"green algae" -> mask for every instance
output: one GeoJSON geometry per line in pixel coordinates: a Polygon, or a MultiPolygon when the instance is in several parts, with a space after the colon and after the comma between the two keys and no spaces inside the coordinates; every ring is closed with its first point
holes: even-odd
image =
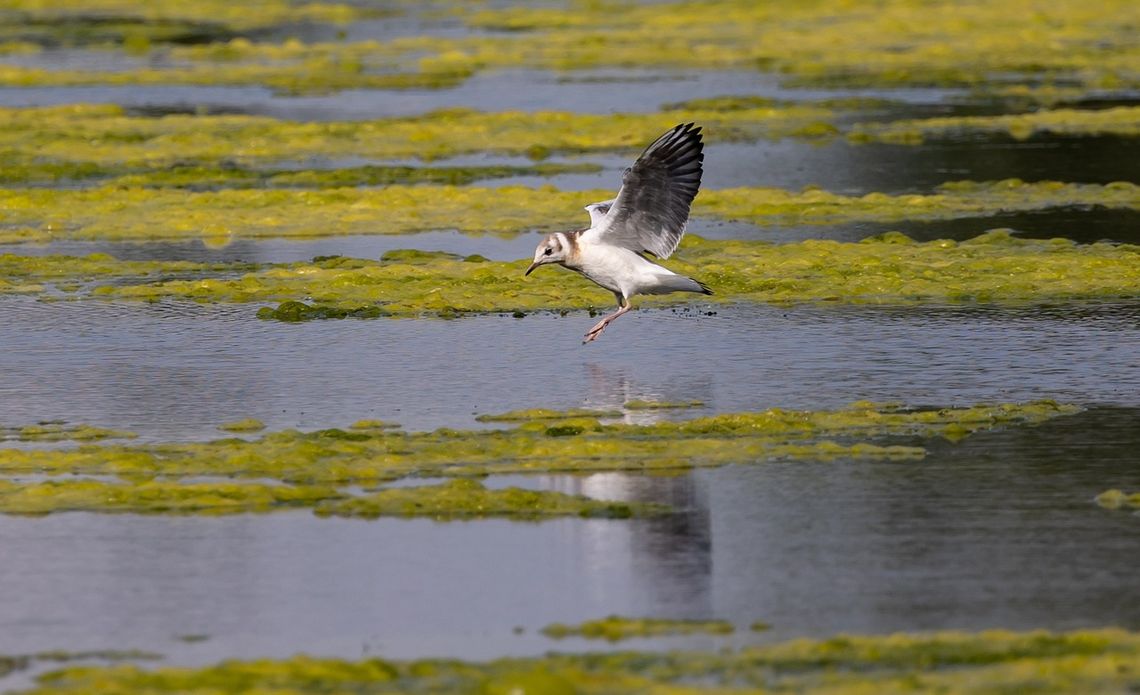
{"type": "Polygon", "coordinates": [[[856,142],[886,142],[896,144],[919,144],[934,140],[998,134],[1021,140],[1044,134],[1071,136],[1110,135],[1124,137],[1135,137],[1140,134],[1140,107],[1122,106],[1099,110],[1085,110],[1063,109],[1035,111],[1030,113],[990,116],[967,116],[901,120],[884,123],[863,123],[855,125],[848,134],[848,138],[856,142]]]}
{"type": "Polygon", "coordinates": [[[578,408],[563,410],[555,410],[543,408],[516,410],[500,413],[480,414],[474,419],[479,422],[517,422],[544,421],[587,418],[614,418],[622,416],[620,411],[585,409],[587,408],[578,408]]]}
{"type": "Polygon", "coordinates": [[[386,421],[371,419],[362,419],[350,424],[349,429],[356,430],[386,430],[400,427],[399,423],[394,423],[386,421]]]}
{"type": "MultiPolygon", "coordinates": [[[[400,234],[436,230],[456,230],[467,233],[512,235],[527,231],[569,229],[584,224],[583,202],[612,196],[612,191],[562,192],[551,187],[505,186],[493,189],[466,186],[394,185],[382,188],[274,189],[226,189],[188,192],[180,189],[101,186],[77,189],[0,188],[0,242],[48,241],[61,239],[144,240],[320,237],[367,234],[400,234]]],[[[702,191],[694,205],[693,216],[770,225],[834,224],[857,221],[886,223],[907,220],[945,220],[1072,207],[1099,207],[1140,210],[1140,187],[1131,183],[1087,184],[1010,179],[992,182],[961,181],[942,184],[930,194],[846,196],[811,187],[798,192],[772,188],[738,188],[702,191]]]]}
{"type": "Polygon", "coordinates": [[[738,188],[702,192],[694,208],[694,215],[753,222],[759,224],[832,224],[851,221],[890,222],[905,220],[939,220],[990,216],[998,213],[1023,212],[1078,206],[1099,206],[1122,209],[1138,209],[1140,205],[1140,186],[1127,182],[1115,182],[1103,185],[1052,181],[1026,182],[1018,179],[984,182],[960,181],[941,184],[930,194],[912,194],[890,195],[876,192],[858,196],[846,196],[811,187],[798,192],[769,188],[738,188]]]}
{"type": "Polygon", "coordinates": [[[810,639],[713,651],[692,651],[561,654],[470,662],[448,659],[390,660],[371,658],[355,661],[297,656],[288,659],[247,661],[229,660],[205,667],[166,667],[150,669],[134,665],[65,668],[42,676],[35,687],[22,695],[57,695],[98,692],[108,695],[180,693],[191,695],[250,692],[296,693],[307,692],[488,694],[493,693],[614,693],[643,692],[659,694],[773,692],[826,693],[837,695],[890,692],[945,693],[1049,692],[1054,693],[1124,693],[1136,687],[1140,665],[1140,635],[1118,628],[1061,632],[1012,632],[1008,631],[908,633],[879,636],[842,635],[827,639],[810,639]]]}
{"type": "Polygon", "coordinates": [[[104,253],[96,253],[83,256],[30,256],[15,254],[0,254],[0,293],[43,293],[50,287],[64,286],[77,293],[91,283],[168,280],[191,276],[198,277],[204,275],[225,276],[255,269],[257,265],[244,263],[200,263],[184,261],[147,261],[121,260],[104,253]]]}
{"type": "Polygon", "coordinates": [[[318,515],[369,518],[385,516],[408,517],[427,517],[439,520],[474,519],[492,517],[506,517],[522,520],[536,520],[559,516],[575,516],[591,518],[615,518],[619,519],[665,513],[669,507],[648,503],[603,501],[552,491],[526,490],[514,487],[503,489],[488,489],[476,480],[457,479],[439,485],[390,488],[368,495],[322,503],[315,510],[318,515]]]}
{"type": "Polygon", "coordinates": [[[555,623],[542,628],[542,634],[555,639],[561,639],[569,637],[580,637],[588,639],[603,639],[610,642],[616,642],[632,638],[641,638],[699,634],[725,635],[733,633],[735,629],[732,623],[722,620],[693,620],[646,618],[632,618],[612,615],[603,619],[588,621],[575,625],[555,623]]]}
{"type": "Polygon", "coordinates": [[[114,168],[101,169],[90,163],[78,163],[71,171],[66,164],[40,164],[41,169],[32,169],[29,174],[40,174],[34,181],[47,181],[71,178],[93,178],[98,175],[108,179],[107,185],[117,187],[182,188],[196,190],[208,190],[224,188],[333,188],[422,184],[464,185],[483,180],[512,177],[550,177],[568,174],[595,173],[602,169],[599,165],[584,163],[571,164],[541,163],[524,166],[385,166],[371,165],[330,169],[288,170],[244,168],[240,167],[184,166],[125,173],[114,168]]]}
{"type": "MultiPolygon", "coordinates": [[[[553,155],[595,152],[639,152],[645,143],[683,120],[704,124],[710,140],[725,142],[789,136],[802,127],[831,120],[832,111],[819,106],[790,104],[729,111],[692,109],[657,113],[586,114],[567,112],[481,112],[468,109],[449,109],[415,116],[339,122],[298,122],[251,115],[169,115],[158,118],[132,116],[116,105],[75,104],[63,106],[0,109],[0,159],[21,166],[96,166],[125,175],[138,168],[145,176],[135,181],[145,185],[186,179],[159,171],[169,167],[202,168],[212,179],[225,178],[225,169],[232,169],[231,180],[253,175],[240,170],[254,167],[279,185],[333,185],[340,176],[345,185],[387,181],[384,168],[349,168],[343,173],[312,171],[291,175],[272,166],[278,162],[348,158],[434,160],[468,154],[526,156],[539,160],[553,155]]],[[[509,175],[509,169],[490,167],[446,167],[409,182],[473,173],[488,176],[509,175]]],[[[545,164],[533,164],[534,175],[554,174],[564,170],[545,164]]]]}
{"type": "MultiPolygon", "coordinates": [[[[819,240],[780,244],[751,241],[711,241],[692,236],[666,265],[678,272],[699,278],[717,293],[701,302],[918,304],[923,303],[1016,303],[1079,300],[1134,299],[1140,294],[1140,246],[1102,243],[1083,245],[1062,239],[1026,240],[999,230],[962,242],[943,240],[918,243],[896,232],[855,243],[819,240]]],[[[454,317],[466,314],[609,309],[612,298],[589,281],[556,269],[523,277],[526,261],[473,263],[446,256],[416,257],[412,263],[340,258],[264,266],[252,272],[219,272],[201,267],[184,277],[162,275],[194,267],[124,261],[121,268],[107,259],[76,259],[76,272],[107,275],[72,296],[151,301],[174,299],[202,302],[280,302],[280,306],[260,310],[259,317],[293,321],[321,318],[400,316],[454,317]]],[[[11,286],[0,291],[46,292],[44,285],[71,280],[71,260],[62,257],[29,259],[0,255],[0,279],[8,279],[11,286]]],[[[643,304],[674,303],[692,298],[640,298],[643,304]]]]}
{"type": "Polygon", "coordinates": [[[180,36],[166,37],[161,32],[172,24],[204,27],[219,26],[234,30],[260,29],[290,22],[312,22],[345,23],[367,15],[359,7],[346,3],[314,2],[295,3],[284,0],[259,0],[255,12],[246,6],[217,0],[201,0],[192,4],[174,0],[149,0],[144,3],[115,0],[4,0],[0,7],[0,19],[8,26],[27,24],[35,26],[72,23],[103,24],[113,23],[128,24],[136,31],[150,30],[156,34],[146,34],[149,40],[176,40],[180,36]]]}
{"type": "Polygon", "coordinates": [[[852,458],[915,460],[925,455],[921,446],[874,444],[890,437],[939,437],[949,427],[970,433],[1010,426],[1035,425],[1080,409],[1050,401],[924,410],[881,409],[866,403],[831,411],[772,410],[720,415],[647,425],[603,424],[592,418],[528,421],[507,429],[407,432],[388,429],[267,432],[256,439],[230,438],[206,442],[126,445],[88,444],[61,450],[0,450],[0,476],[71,474],[173,482],[203,476],[273,481],[302,486],[372,485],[413,477],[468,477],[492,474],[616,471],[671,471],[782,459],[809,460],[852,458]],[[550,427],[575,427],[577,431],[552,437],[550,427]]]}
{"type": "Polygon", "coordinates": [[[1097,495],[1094,500],[1098,505],[1107,509],[1140,509],[1140,492],[1136,492],[1129,494],[1114,488],[1103,492],[1097,495]]]}
{"type": "Polygon", "coordinates": [[[244,483],[189,483],[152,480],[131,484],[89,480],[50,481],[28,484],[0,480],[0,513],[18,515],[39,515],[69,511],[146,514],[227,514],[270,511],[311,506],[319,502],[339,496],[335,489],[309,486],[267,485],[244,483]]]}
{"type": "Polygon", "coordinates": [[[767,4],[733,0],[696,3],[654,3],[650,5],[581,2],[566,8],[504,8],[484,11],[466,20],[477,26],[509,29],[521,34],[513,42],[497,38],[499,53],[491,57],[468,45],[449,54],[452,65],[469,67],[510,62],[561,69],[624,66],[690,67],[764,69],[787,74],[791,83],[833,86],[882,86],[915,85],[974,86],[1051,82],[1078,85],[1086,89],[1127,87],[1137,84],[1136,63],[1140,50],[1130,29],[1140,18],[1134,5],[1123,0],[1094,8],[1077,0],[1065,0],[1045,6],[1025,0],[997,3],[902,0],[876,2],[767,4]]]}
{"type": "Polygon", "coordinates": [[[218,429],[222,431],[239,433],[244,432],[255,432],[265,429],[265,424],[260,420],[253,418],[247,418],[225,423],[218,425],[218,429]]]}
{"type": "Polygon", "coordinates": [[[921,459],[925,452],[920,446],[877,443],[894,438],[959,438],[994,428],[1036,424],[1079,410],[1072,406],[1044,401],[919,411],[860,402],[836,411],[791,411],[775,409],[645,425],[609,424],[573,413],[533,411],[513,420],[519,424],[510,429],[403,432],[373,421],[348,429],[270,432],[250,439],[234,437],[198,443],[124,444],[85,443],[62,449],[0,449],[0,514],[38,515],[70,511],[148,514],[233,514],[309,509],[322,516],[373,518],[384,516],[448,519],[500,518],[535,520],[564,516],[619,518],[667,513],[668,508],[650,503],[598,500],[553,491],[487,488],[471,477],[501,474],[624,472],[669,473],[700,468],[778,460],[921,459]],[[354,488],[374,488],[390,481],[450,477],[439,484],[397,486],[361,492],[354,488]],[[31,484],[20,479],[30,475],[52,478],[31,484]]]}
{"type": "Polygon", "coordinates": [[[10,427],[0,426],[0,441],[42,442],[83,441],[93,441],[107,439],[129,439],[136,438],[137,434],[127,431],[96,427],[88,425],[68,425],[62,422],[44,422],[33,425],[10,427]]]}
{"type": "Polygon", "coordinates": [[[97,480],[66,480],[27,484],[0,480],[0,514],[35,516],[61,512],[77,511],[107,513],[214,515],[269,512],[303,508],[312,509],[318,516],[373,519],[383,517],[426,517],[438,520],[501,518],[532,521],[563,516],[622,519],[668,512],[668,506],[646,503],[607,501],[549,491],[523,490],[518,488],[490,489],[473,480],[457,479],[440,484],[392,488],[365,495],[350,496],[330,486],[271,485],[250,483],[194,483],[154,480],[131,483],[114,483],[97,480]]]}
{"type": "MultiPolygon", "coordinates": [[[[1059,84],[1090,91],[1135,88],[1140,50],[1131,31],[1140,20],[1133,2],[1108,0],[1094,6],[1074,0],[1058,0],[1045,5],[1028,0],[963,4],[946,0],[890,0],[874,3],[757,3],[746,0],[710,0],[705,2],[625,3],[573,2],[564,7],[500,7],[476,11],[462,3],[452,8],[470,27],[496,31],[457,37],[409,36],[382,42],[253,42],[243,37],[199,46],[150,45],[170,38],[142,23],[136,36],[123,31],[123,51],[143,58],[170,57],[167,63],[146,59],[128,70],[56,70],[18,66],[0,68],[0,82],[19,85],[111,84],[261,84],[286,92],[322,92],[351,88],[450,87],[479,72],[520,67],[564,71],[596,70],[601,68],[766,70],[784,74],[788,83],[833,86],[872,86],[933,85],[999,89],[1012,84],[1059,84]]],[[[208,21],[227,27],[276,23],[297,13],[312,12],[314,21],[344,21],[362,10],[338,5],[302,5],[285,9],[278,2],[264,16],[229,7],[210,18],[208,12],[180,11],[142,17],[148,20],[208,21]]],[[[115,2],[117,16],[138,17],[139,13],[115,2]]]]}

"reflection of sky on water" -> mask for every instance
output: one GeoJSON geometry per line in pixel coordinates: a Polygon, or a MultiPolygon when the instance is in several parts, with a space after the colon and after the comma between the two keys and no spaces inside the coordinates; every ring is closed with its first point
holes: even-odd
{"type": "Polygon", "coordinates": [[[254,306],[201,306],[190,304],[115,304],[95,301],[44,303],[22,297],[0,300],[4,315],[0,421],[17,425],[49,418],[133,430],[148,438],[198,439],[215,435],[216,424],[247,417],[258,417],[272,428],[344,426],[363,417],[396,421],[411,429],[472,426],[474,414],[538,407],[611,407],[629,399],[702,400],[715,412],[784,407],[807,408],[836,407],[861,398],[932,406],[1041,398],[1135,406],[1140,395],[1140,362],[1134,358],[1140,338],[1136,304],[1007,309],[992,307],[935,308],[686,306],[675,309],[642,309],[622,318],[598,344],[580,345],[581,334],[594,322],[584,313],[433,320],[347,320],[287,324],[253,319],[254,306]]]}

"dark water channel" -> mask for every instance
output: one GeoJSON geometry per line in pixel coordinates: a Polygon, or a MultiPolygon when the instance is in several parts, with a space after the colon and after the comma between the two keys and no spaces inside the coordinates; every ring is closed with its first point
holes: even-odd
{"type": "MultiPolygon", "coordinates": [[[[616,407],[631,399],[702,400],[706,406],[681,416],[770,408],[831,408],[861,399],[936,406],[1051,398],[1084,406],[1085,411],[1041,425],[979,434],[960,442],[926,442],[931,454],[923,462],[759,462],[669,478],[605,475],[504,480],[606,497],[665,501],[681,511],[662,520],[562,520],[543,523],[329,520],[301,512],[222,518],[176,518],[77,514],[0,520],[0,652],[148,648],[181,663],[289,654],[488,657],[605,645],[546,639],[537,631],[552,621],[578,622],[611,614],[768,622],[770,632],[632,643],[634,647],[716,647],[726,642],[903,630],[1140,626],[1139,516],[1100,508],[1091,499],[1106,488],[1140,491],[1140,307],[1139,303],[901,308],[705,306],[637,311],[617,323],[593,346],[578,344],[592,320],[585,315],[282,323],[253,320],[256,307],[37,301],[0,297],[0,425],[57,419],[136,431],[144,442],[218,437],[217,424],[256,416],[271,428],[344,426],[363,417],[397,421],[409,429],[476,426],[474,415],[520,408],[616,407]]],[[[935,143],[921,148],[785,142],[710,149],[707,186],[813,185],[849,194],[923,192],[946,180],[1016,178],[1100,182],[1140,179],[1137,140],[1083,139],[935,143]]],[[[151,244],[68,243],[0,249],[25,253],[106,251],[125,258],[296,260],[334,253],[370,257],[408,245],[511,259],[529,256],[534,235],[500,239],[441,232],[416,236],[244,242],[216,251],[196,242],[151,244]]],[[[1028,235],[1140,242],[1136,215],[1131,212],[1068,209],[1033,215],[890,225],[921,238],[963,237],[1008,225],[1028,235]]],[[[710,76],[694,94],[689,82],[541,83],[518,108],[561,108],[595,89],[643,105],[725,93],[769,93],[761,78],[736,91],[730,79],[710,76]]],[[[256,111],[321,119],[338,107],[354,118],[381,101],[392,114],[479,103],[471,86],[435,93],[375,93],[293,101],[261,93],[256,111]]],[[[852,239],[886,230],[877,224],[767,229],[697,220],[693,232],[719,237],[852,239]]],[[[143,107],[155,97],[102,87],[97,90],[0,90],[0,104],[102,99],[143,107]]],[[[604,174],[531,181],[575,189],[615,186],[623,161],[603,157],[604,174]]],[[[901,95],[920,104],[940,104],[947,94],[918,92],[901,95]]],[[[215,99],[247,100],[252,91],[214,90],[215,99]]],[[[615,96],[612,106],[595,100],[586,111],[625,108],[615,96]]]]}

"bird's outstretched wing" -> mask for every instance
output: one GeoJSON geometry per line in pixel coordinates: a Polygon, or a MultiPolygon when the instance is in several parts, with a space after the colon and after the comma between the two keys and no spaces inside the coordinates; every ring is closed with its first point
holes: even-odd
{"type": "MultiPolygon", "coordinates": [[[[660,258],[667,258],[677,247],[684,233],[692,201],[697,193],[702,176],[703,146],[700,128],[690,123],[676,126],[652,143],[624,174],[622,187],[605,216],[582,235],[582,242],[603,243],[627,248],[636,252],[648,252],[660,258]]],[[[590,206],[592,221],[597,209],[590,206]]]]}

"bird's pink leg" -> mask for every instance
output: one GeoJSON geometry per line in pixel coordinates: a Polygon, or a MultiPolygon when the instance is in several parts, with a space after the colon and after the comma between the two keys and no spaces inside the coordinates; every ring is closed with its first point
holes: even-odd
{"type": "Polygon", "coordinates": [[[583,344],[596,340],[610,323],[622,315],[630,311],[632,308],[631,304],[623,298],[619,309],[615,312],[605,317],[589,330],[584,336],[583,344]]]}

